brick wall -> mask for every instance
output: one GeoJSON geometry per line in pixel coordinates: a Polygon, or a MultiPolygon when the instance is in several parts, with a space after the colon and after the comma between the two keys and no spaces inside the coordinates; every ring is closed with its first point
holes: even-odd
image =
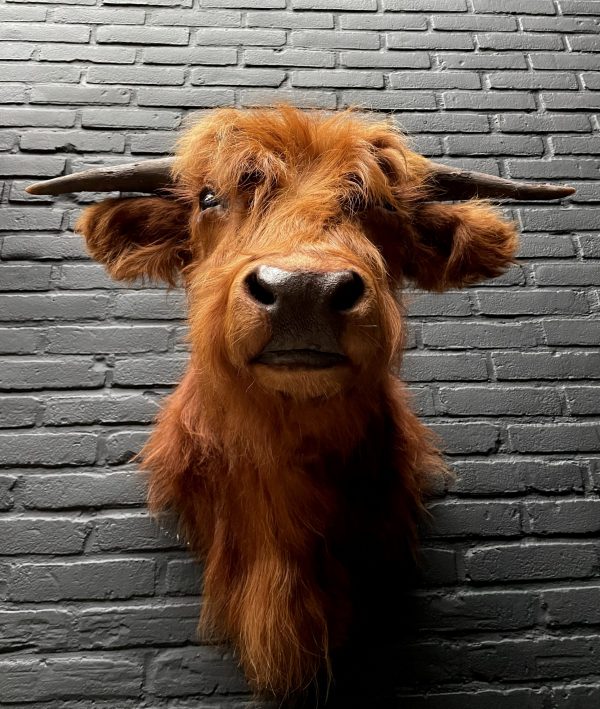
{"type": "Polygon", "coordinates": [[[356,677],[360,705],[422,709],[587,709],[600,704],[600,425],[600,362],[598,201],[600,77],[600,3],[589,0],[117,0],[0,1],[0,170],[2,174],[0,297],[0,555],[0,705],[14,707],[228,707],[247,707],[248,694],[226,650],[196,645],[198,570],[172,536],[157,529],[145,511],[143,485],[129,459],[145,438],[160,399],[177,380],[186,359],[182,293],[117,285],[89,260],[72,228],[81,206],[95,195],[53,198],[27,196],[22,189],[33,178],[167,153],[186,112],[227,105],[254,106],[283,100],[330,109],[353,104],[394,112],[418,149],[436,159],[511,177],[567,181],[579,190],[566,204],[534,204],[506,208],[522,225],[520,262],[501,278],[461,292],[410,297],[411,336],[404,369],[419,411],[443,438],[457,479],[431,506],[432,522],[425,534],[422,580],[410,603],[416,631],[408,646],[400,637],[395,652],[364,647],[365,666],[380,663],[392,667],[392,690],[356,677]]]}

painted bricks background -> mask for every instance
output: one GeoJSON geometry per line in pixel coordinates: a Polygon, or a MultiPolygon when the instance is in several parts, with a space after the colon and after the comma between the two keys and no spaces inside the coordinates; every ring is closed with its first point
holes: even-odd
{"type": "MultiPolygon", "coordinates": [[[[365,665],[387,661],[395,672],[395,699],[379,705],[415,708],[586,709],[600,704],[600,307],[599,162],[600,60],[600,3],[587,0],[68,0],[64,2],[0,1],[0,171],[2,175],[0,297],[0,705],[10,707],[249,707],[251,699],[226,649],[198,645],[195,634],[200,571],[170,534],[160,531],[145,512],[143,481],[129,460],[145,439],[160,401],[178,379],[186,360],[183,295],[156,287],[125,287],[113,282],[90,260],[72,228],[81,207],[98,196],[30,197],[22,190],[32,179],[168,153],[187,113],[227,105],[252,106],[287,100],[300,106],[332,109],[355,105],[393,113],[418,150],[438,160],[516,178],[566,181],[579,189],[568,203],[506,207],[523,229],[519,262],[506,275],[468,290],[439,295],[410,293],[408,349],[402,375],[410,382],[416,408],[442,437],[457,477],[430,505],[431,522],[424,531],[423,575],[411,601],[417,629],[409,641],[399,637],[397,654],[383,658],[377,648],[364,647],[365,665]]],[[[362,690],[361,706],[375,706],[383,690],[375,683],[362,690]]]]}

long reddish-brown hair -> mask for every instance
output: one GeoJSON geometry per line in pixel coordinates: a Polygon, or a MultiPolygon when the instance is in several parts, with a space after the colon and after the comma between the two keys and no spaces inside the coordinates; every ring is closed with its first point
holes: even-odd
{"type": "Polygon", "coordinates": [[[432,436],[411,410],[403,385],[392,373],[401,357],[404,328],[398,291],[405,279],[433,290],[457,287],[499,274],[512,259],[516,245],[515,230],[488,205],[477,200],[458,205],[427,202],[427,161],[409,149],[401,135],[387,122],[366,120],[350,112],[327,116],[283,107],[272,110],[241,111],[230,109],[215,112],[189,129],[179,143],[175,168],[176,189],[171,196],[107,201],[86,210],[79,224],[92,254],[117,278],[156,277],[172,284],[182,279],[189,295],[191,361],[183,380],[166,403],[141,458],[149,476],[149,503],[152,510],[174,510],[191,549],[204,561],[203,627],[214,636],[231,640],[252,686],[281,696],[308,685],[329,662],[331,648],[344,642],[352,621],[356,560],[375,556],[393,565],[416,543],[416,527],[429,474],[444,468],[432,436]],[[326,271],[352,268],[365,282],[365,295],[347,318],[340,338],[349,365],[321,371],[275,369],[255,364],[254,358],[271,336],[269,320],[248,299],[243,286],[249,270],[262,263],[292,270],[326,271]],[[197,198],[210,185],[219,206],[203,210],[197,198]]]}

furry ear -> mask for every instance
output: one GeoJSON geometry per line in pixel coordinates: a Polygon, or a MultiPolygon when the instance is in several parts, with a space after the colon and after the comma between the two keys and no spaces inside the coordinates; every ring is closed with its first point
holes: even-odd
{"type": "Polygon", "coordinates": [[[189,209],[175,201],[159,197],[145,197],[126,199],[109,199],[86,209],[76,224],[76,230],[83,234],[92,257],[101,262],[115,279],[132,280],[142,277],[165,281],[170,285],[175,285],[178,274],[190,260],[189,239],[189,209]]]}
{"type": "Polygon", "coordinates": [[[412,226],[413,239],[403,255],[402,271],[421,288],[436,291],[441,291],[449,288],[466,286],[499,275],[513,262],[518,243],[517,233],[513,224],[502,218],[499,212],[484,202],[474,200],[469,202],[456,204],[426,203],[418,207],[412,226]]]}

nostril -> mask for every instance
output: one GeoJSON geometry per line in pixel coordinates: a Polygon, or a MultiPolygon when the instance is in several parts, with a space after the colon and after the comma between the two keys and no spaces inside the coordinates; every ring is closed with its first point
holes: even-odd
{"type": "Polygon", "coordinates": [[[245,277],[245,281],[246,287],[248,292],[253,299],[259,303],[265,305],[273,305],[277,299],[275,294],[264,281],[262,281],[257,271],[253,271],[245,277]]]}
{"type": "Polygon", "coordinates": [[[339,280],[336,284],[330,303],[333,310],[338,311],[342,311],[349,310],[355,306],[364,294],[365,289],[364,282],[360,275],[353,271],[345,271],[339,275],[339,280]]]}

